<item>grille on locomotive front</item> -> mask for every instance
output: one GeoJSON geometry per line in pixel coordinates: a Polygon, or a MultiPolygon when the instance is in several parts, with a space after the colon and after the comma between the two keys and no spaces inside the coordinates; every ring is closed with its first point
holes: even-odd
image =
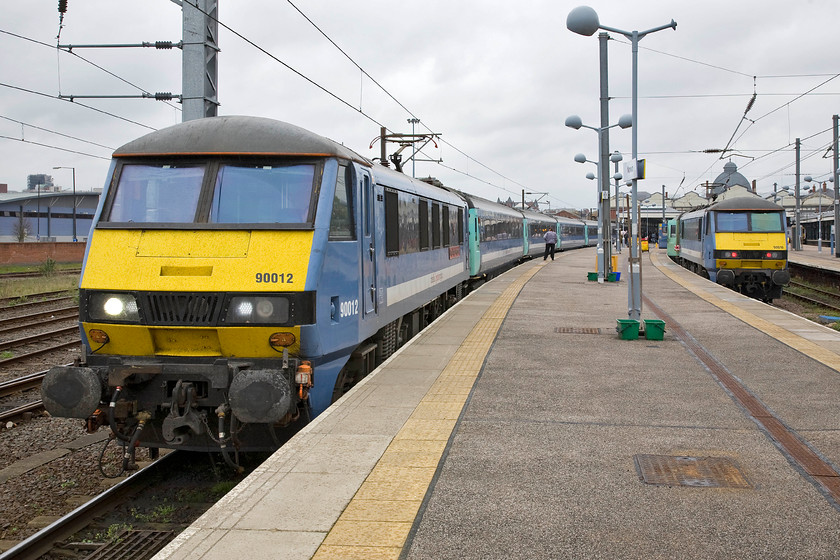
{"type": "Polygon", "coordinates": [[[148,293],[142,295],[141,300],[147,322],[151,325],[208,326],[215,325],[219,314],[223,298],[218,294],[206,294],[148,293]]]}

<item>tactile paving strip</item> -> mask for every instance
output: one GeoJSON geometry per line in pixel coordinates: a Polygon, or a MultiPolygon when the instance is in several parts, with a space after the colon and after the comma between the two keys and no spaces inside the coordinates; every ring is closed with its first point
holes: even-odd
{"type": "Polygon", "coordinates": [[[634,455],[634,461],[640,477],[646,484],[674,486],[707,487],[712,488],[750,488],[752,487],[735,460],[725,457],[704,457],[649,455],[634,455]]]}

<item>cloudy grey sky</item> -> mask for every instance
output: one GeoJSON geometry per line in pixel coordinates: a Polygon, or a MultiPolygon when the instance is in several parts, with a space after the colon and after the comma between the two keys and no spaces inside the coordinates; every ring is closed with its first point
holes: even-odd
{"type": "MultiPolygon", "coordinates": [[[[446,184],[486,197],[518,200],[522,189],[546,193],[552,207],[595,207],[595,185],[584,176],[596,166],[573,162],[576,152],[597,158],[597,137],[593,131],[565,128],[565,117],[578,113],[586,124],[599,124],[598,39],[568,32],[565,25],[569,11],[584,2],[473,0],[293,0],[294,4],[386,90],[385,94],[285,0],[219,0],[219,115],[248,114],[284,120],[332,138],[370,158],[379,156],[379,147],[369,148],[382,123],[394,132],[411,132],[407,119],[414,115],[422,121],[417,130],[441,133],[444,142],[424,152],[443,164],[417,162],[417,176],[435,175],[446,184]],[[339,101],[285,67],[280,60],[344,101],[339,101]]],[[[840,3],[835,0],[639,1],[590,0],[604,26],[641,31],[676,21],[679,27],[653,33],[640,41],[638,154],[647,161],[647,176],[639,190],[685,193],[716,177],[730,158],[761,193],[794,182],[794,138],[802,138],[802,173],[827,178],[832,162],[824,157],[831,142],[832,115],[840,112],[840,58],[828,32],[840,21],[840,3]],[[726,160],[703,150],[733,148],[726,160]],[[754,92],[757,96],[748,114],[743,114],[754,92]]],[[[71,188],[71,172],[53,166],[75,167],[78,190],[103,186],[111,152],[128,140],[181,121],[179,105],[139,99],[61,101],[57,95],[134,95],[141,91],[181,93],[181,52],[149,49],[77,49],[73,52],[102,68],[55,48],[59,27],[58,0],[6,1],[0,3],[0,179],[12,190],[24,190],[28,173],[51,173],[59,185],[71,188]]],[[[181,40],[181,9],[169,0],[69,0],[60,44],[117,44],[181,40]]],[[[609,64],[611,124],[630,111],[631,51],[627,39],[611,33],[609,64]]],[[[631,131],[612,129],[610,149],[631,155],[631,131]]]]}

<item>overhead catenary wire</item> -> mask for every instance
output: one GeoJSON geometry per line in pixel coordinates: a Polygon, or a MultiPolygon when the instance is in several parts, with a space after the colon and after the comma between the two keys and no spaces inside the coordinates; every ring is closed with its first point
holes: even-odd
{"type": "Polygon", "coordinates": [[[157,130],[156,128],[109,112],[81,103],[61,98],[61,97],[5,83],[0,82],[0,86],[28,93],[62,101],[69,103],[103,114],[116,118],[120,120],[146,128],[153,131],[157,130]]]}
{"type": "Polygon", "coordinates": [[[12,140],[24,143],[57,150],[65,152],[77,154],[99,159],[110,160],[110,156],[107,157],[69,149],[47,144],[8,136],[0,135],[0,139],[12,140]]]}
{"type": "Polygon", "coordinates": [[[0,115],[0,119],[6,120],[25,126],[60,136],[70,139],[89,144],[109,150],[114,150],[114,148],[112,147],[100,144],[80,138],[55,131],[42,127],[21,121],[2,115],[0,115]]]}
{"type": "MultiPolygon", "coordinates": [[[[431,133],[433,129],[417,116],[376,80],[343,49],[316,24],[297,6],[290,0],[286,0],[290,5],[356,67],[400,107],[413,118],[417,118],[422,126],[431,133]]],[[[484,164],[455,146],[444,138],[440,138],[441,142],[447,145],[463,156],[467,158],[496,175],[523,188],[531,189],[484,164]]],[[[485,183],[490,186],[508,191],[504,188],[487,181],[471,175],[468,176],[485,183]]],[[[461,172],[443,165],[439,162],[434,162],[439,165],[461,173],[461,172]]]]}
{"type": "MultiPolygon", "coordinates": [[[[837,78],[840,74],[832,73],[780,74],[752,74],[741,71],[654,49],[640,46],[642,49],[665,56],[704,66],[725,72],[751,78],[753,82],[754,92],[751,96],[749,104],[725,148],[716,152],[720,154],[708,167],[688,184],[693,184],[708,173],[716,164],[719,160],[725,158],[730,147],[738,142],[756,123],[808,95],[838,95],[833,92],[814,92],[816,90],[837,78]],[[795,94],[773,93],[761,93],[762,97],[767,96],[792,95],[796,97],[754,119],[746,119],[746,114],[752,107],[756,98],[755,88],[757,80],[798,78],[798,79],[811,77],[825,77],[829,78],[804,92],[795,94]],[[750,122],[738,135],[740,128],[745,119],[750,122]]],[[[704,95],[662,96],[651,95],[644,97],[652,99],[692,97],[728,97],[746,94],[708,94],[704,95]]],[[[790,144],[775,149],[746,163],[743,167],[754,163],[759,160],[789,148],[790,144]]],[[[629,45],[629,41],[612,38],[611,39],[629,45]]],[[[761,179],[771,176],[776,172],[763,176],[761,179]]],[[[783,169],[790,167],[786,165],[783,169]]],[[[683,188],[679,187],[677,192],[683,188]]]]}

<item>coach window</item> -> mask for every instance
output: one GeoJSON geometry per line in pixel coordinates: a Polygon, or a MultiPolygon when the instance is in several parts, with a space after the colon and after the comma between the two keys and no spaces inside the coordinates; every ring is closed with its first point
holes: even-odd
{"type": "Polygon", "coordinates": [[[399,226],[400,254],[414,253],[419,251],[419,239],[418,235],[419,225],[419,206],[416,197],[409,195],[405,193],[401,193],[399,200],[399,226]]]}
{"type": "Polygon", "coordinates": [[[428,250],[430,245],[429,242],[429,208],[428,201],[424,199],[420,199],[419,204],[419,247],[421,251],[428,250]]]}
{"type": "Polygon", "coordinates": [[[457,236],[459,245],[463,244],[464,240],[464,213],[463,208],[458,208],[457,232],[458,230],[457,236]]]}
{"type": "Polygon", "coordinates": [[[336,241],[344,241],[355,240],[355,226],[353,206],[353,184],[351,171],[349,167],[342,165],[338,171],[330,225],[329,239],[336,241]]]}
{"type": "Polygon", "coordinates": [[[450,216],[449,223],[449,245],[453,246],[457,245],[461,243],[458,232],[458,225],[464,223],[458,219],[457,211],[460,210],[450,206],[449,211],[450,211],[449,216],[450,216]]]}
{"type": "Polygon", "coordinates": [[[398,194],[395,190],[386,188],[384,193],[385,213],[385,234],[386,256],[398,256],[400,244],[399,239],[399,207],[398,194]]]}
{"type": "Polygon", "coordinates": [[[450,236],[451,232],[450,227],[449,207],[447,205],[443,205],[442,212],[442,228],[443,240],[442,242],[444,247],[450,246],[450,236]]]}
{"type": "Polygon", "coordinates": [[[436,203],[432,203],[432,248],[441,248],[441,229],[440,208],[440,204],[436,203]]]}

